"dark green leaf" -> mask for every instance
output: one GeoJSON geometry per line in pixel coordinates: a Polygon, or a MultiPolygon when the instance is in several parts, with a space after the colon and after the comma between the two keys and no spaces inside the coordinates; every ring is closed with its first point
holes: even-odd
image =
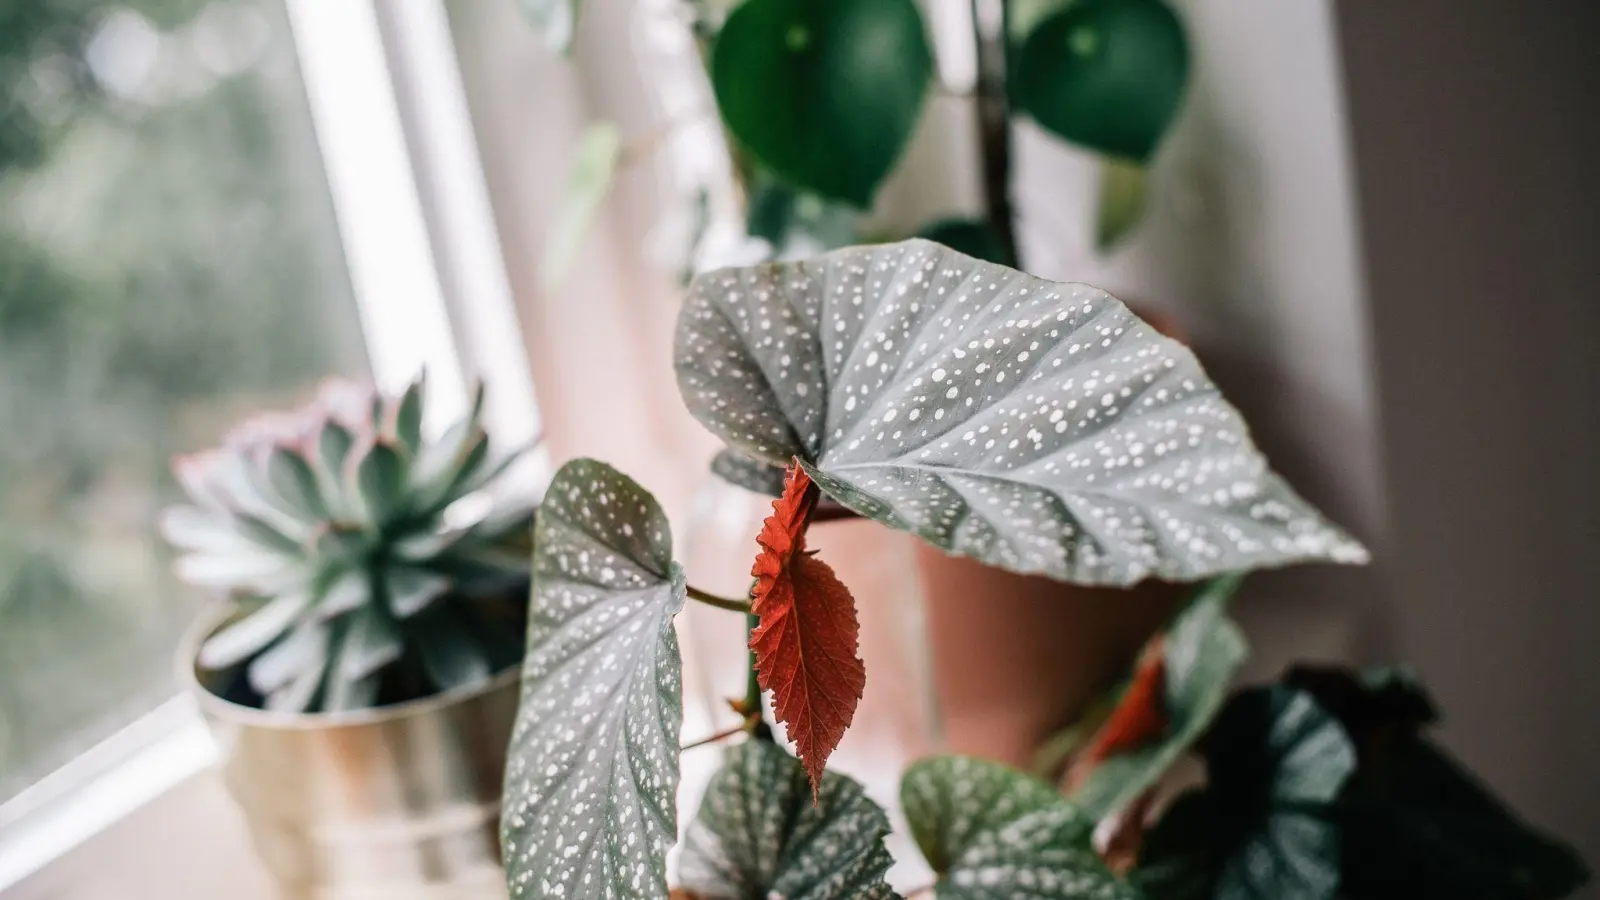
{"type": "Polygon", "coordinates": [[[328,517],[329,511],[314,470],[300,453],[283,447],[274,447],[266,458],[266,475],[273,492],[300,519],[318,519],[328,517]]]}
{"type": "Polygon", "coordinates": [[[356,473],[358,490],[370,522],[381,527],[402,509],[406,494],[407,460],[401,451],[390,443],[379,441],[369,446],[357,465],[356,473]]]}
{"type": "Polygon", "coordinates": [[[1226,604],[1243,579],[1235,574],[1205,584],[1168,630],[1163,641],[1166,686],[1164,703],[1169,722],[1167,735],[1156,745],[1104,759],[1071,798],[1095,820],[1121,809],[1158,781],[1200,737],[1222,706],[1230,681],[1248,652],[1242,633],[1226,616],[1226,604]]]}
{"type": "Polygon", "coordinates": [[[838,251],[807,261],[717,271],[697,277],[678,321],[676,361],[680,390],[688,409],[733,450],[778,467],[799,456],[822,490],[852,510],[952,552],[1003,568],[1085,583],[1128,585],[1152,575],[1176,582],[1309,560],[1365,561],[1364,548],[1324,520],[1267,467],[1240,415],[1222,397],[1188,349],[1156,333],[1114,298],[1091,287],[1050,283],[919,239],[894,244],[838,251]]]}
{"type": "Polygon", "coordinates": [[[1334,801],[1355,767],[1355,752],[1340,725],[1305,692],[1282,687],[1247,690],[1235,696],[1219,715],[1205,742],[1209,778],[1206,790],[1183,796],[1146,837],[1134,879],[1153,900],[1208,897],[1218,900],[1332,900],[1339,886],[1340,832],[1334,801]]]}
{"type": "Polygon", "coordinates": [[[1345,793],[1344,891],[1352,898],[1375,900],[1447,897],[1456,900],[1551,900],[1574,893],[1590,879],[1585,865],[1569,848],[1526,825],[1439,748],[1427,741],[1413,738],[1400,741],[1377,766],[1366,762],[1345,793]]]}
{"type": "Polygon", "coordinates": [[[870,205],[878,185],[892,168],[914,130],[933,71],[931,53],[920,15],[913,0],[748,0],[730,14],[716,42],[711,62],[711,77],[721,115],[729,130],[763,165],[796,186],[864,208],[870,205]]]}
{"type": "Polygon", "coordinates": [[[211,635],[202,645],[197,655],[197,662],[200,667],[210,670],[224,669],[244,661],[257,653],[279,638],[311,604],[309,591],[299,590],[285,593],[259,605],[211,635]]]}
{"type": "Polygon", "coordinates": [[[419,655],[430,680],[439,692],[449,691],[481,684],[495,673],[483,645],[452,609],[436,607],[413,620],[409,632],[415,636],[419,655]]]}
{"type": "Polygon", "coordinates": [[[1122,158],[1110,157],[1102,160],[1100,165],[1096,227],[1096,249],[1103,254],[1112,250],[1134,229],[1144,215],[1148,188],[1148,171],[1143,164],[1122,158]]]}
{"type": "Polygon", "coordinates": [[[1058,795],[1051,786],[1000,764],[968,757],[950,756],[922,760],[908,768],[901,786],[902,805],[916,841],[939,878],[935,895],[942,900],[999,900],[1003,898],[1079,900],[1131,900],[1139,895],[1105,868],[1091,844],[1094,821],[1058,795]]]}
{"type": "Polygon", "coordinates": [[[1093,150],[1139,162],[1147,161],[1177,114],[1187,87],[1190,54],[1181,21],[1163,0],[1079,0],[1039,23],[1022,47],[1012,85],[1013,102],[1051,132],[1093,150]]]}
{"type": "Polygon", "coordinates": [[[426,384],[425,379],[420,377],[406,388],[396,408],[394,428],[395,434],[407,452],[414,458],[422,446],[422,438],[423,396],[426,384]]]}
{"type": "Polygon", "coordinates": [[[770,742],[751,740],[727,751],[723,765],[710,782],[699,811],[685,834],[679,879],[683,887],[708,900],[781,897],[790,900],[877,900],[896,896],[882,877],[893,862],[882,840],[891,831],[886,814],[867,797],[859,784],[839,774],[825,773],[814,804],[809,778],[800,762],[770,742]]]}
{"type": "Polygon", "coordinates": [[[512,900],[665,897],[665,853],[677,836],[675,802],[678,779],[678,742],[682,721],[681,662],[672,620],[686,599],[682,570],[673,560],[670,530],[663,510],[643,488],[603,463],[581,459],[563,466],[550,486],[535,526],[534,578],[521,701],[507,765],[502,841],[512,900]]]}
{"type": "Polygon", "coordinates": [[[919,236],[938,243],[971,257],[1008,266],[1014,265],[1002,239],[993,226],[983,220],[954,218],[937,221],[925,227],[919,232],[919,236]]]}

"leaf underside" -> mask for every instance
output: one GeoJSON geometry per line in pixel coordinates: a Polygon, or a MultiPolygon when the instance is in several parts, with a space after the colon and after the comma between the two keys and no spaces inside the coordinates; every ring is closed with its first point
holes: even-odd
{"type": "Polygon", "coordinates": [[[1090,844],[1094,822],[1058,795],[1051,786],[1000,764],[969,757],[951,756],[921,760],[908,768],[902,783],[902,804],[917,843],[940,878],[935,893],[940,900],[995,900],[1001,898],[1044,900],[1135,900],[1137,893],[1105,867],[1090,844]]]}
{"type": "Polygon", "coordinates": [[[1313,560],[1365,562],[1365,549],[1323,518],[1268,469],[1237,411],[1225,401],[1186,348],[1158,334],[1115,299],[1091,286],[1050,283],[919,239],[843,250],[809,260],[718,271],[697,277],[679,319],[675,354],[680,390],[690,411],[733,450],[777,466],[797,456],[823,491],[853,510],[951,552],[1014,571],[1091,584],[1129,585],[1151,575],[1174,581],[1313,560]]]}
{"type": "Polygon", "coordinates": [[[675,797],[679,778],[678,742],[682,721],[681,659],[671,621],[686,599],[682,570],[673,560],[668,522],[657,502],[637,484],[604,464],[582,459],[563,466],[549,488],[535,529],[534,580],[521,701],[509,752],[501,838],[512,900],[540,898],[657,898],[665,896],[665,853],[676,837],[675,797]]]}
{"type": "Polygon", "coordinates": [[[1104,759],[1072,794],[1072,800],[1097,820],[1124,807],[1159,780],[1201,736],[1222,707],[1230,682],[1247,653],[1244,637],[1226,615],[1227,602],[1242,580],[1241,576],[1225,576],[1204,585],[1173,622],[1161,643],[1164,663],[1164,706],[1169,723],[1165,735],[1158,743],[1104,759]]]}
{"type": "Polygon", "coordinates": [[[859,784],[837,773],[826,773],[814,800],[805,767],[773,743],[751,740],[727,751],[722,767],[710,782],[697,815],[685,833],[679,880],[693,895],[710,900],[781,897],[790,900],[874,900],[896,896],[883,878],[893,861],[882,841],[890,829],[886,814],[867,797],[859,784]]]}
{"type": "Polygon", "coordinates": [[[750,573],[756,577],[751,610],[760,623],[749,635],[760,687],[772,693],[776,719],[784,723],[814,786],[820,786],[824,766],[851,723],[865,685],[865,667],[858,655],[859,623],[853,597],[826,563],[805,551],[805,531],[817,495],[803,469],[791,468],[783,496],[773,502],[773,513],[764,522],[758,540],[761,550],[750,573]]]}

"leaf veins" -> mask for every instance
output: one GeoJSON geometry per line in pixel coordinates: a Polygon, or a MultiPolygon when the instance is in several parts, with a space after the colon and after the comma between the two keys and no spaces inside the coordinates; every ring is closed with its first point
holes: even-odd
{"type": "Polygon", "coordinates": [[[865,686],[865,667],[858,655],[859,624],[854,599],[831,568],[805,549],[805,533],[820,493],[796,462],[786,474],[784,495],[773,502],[773,513],[765,521],[757,540],[761,549],[751,571],[756,578],[751,609],[760,619],[750,638],[760,687],[773,692],[775,716],[786,725],[816,793],[827,760],[849,727],[865,686]]]}

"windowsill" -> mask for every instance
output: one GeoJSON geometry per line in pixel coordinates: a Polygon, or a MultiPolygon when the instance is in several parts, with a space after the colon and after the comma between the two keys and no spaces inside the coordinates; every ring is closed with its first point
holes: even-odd
{"type": "Polygon", "coordinates": [[[227,794],[218,769],[207,768],[191,776],[0,894],[8,900],[278,900],[268,875],[251,850],[245,823],[227,794]]]}

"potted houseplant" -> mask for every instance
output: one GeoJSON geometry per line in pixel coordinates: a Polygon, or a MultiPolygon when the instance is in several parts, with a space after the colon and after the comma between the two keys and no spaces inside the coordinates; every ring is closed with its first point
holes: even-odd
{"type": "Polygon", "coordinates": [[[680,315],[675,357],[686,407],[734,451],[786,470],[783,488],[757,538],[749,596],[718,596],[686,583],[663,510],[644,488],[600,461],[574,460],[555,475],[534,532],[532,592],[520,707],[508,761],[502,836],[512,898],[668,898],[667,851],[676,839],[680,752],[733,739],[682,838],[673,898],[890,898],[889,818],[857,782],[827,769],[828,758],[851,723],[868,673],[857,647],[857,601],[825,561],[808,551],[807,534],[826,503],[999,568],[1083,584],[1128,584],[1153,575],[1198,585],[1144,648],[1122,687],[1080,724],[1061,779],[1053,783],[975,756],[938,756],[914,763],[901,782],[900,808],[934,877],[907,895],[947,898],[1275,898],[1281,900],[1394,897],[1556,898],[1576,890],[1588,874],[1570,851],[1524,826],[1425,736],[1436,714],[1426,694],[1406,672],[1297,667],[1275,684],[1228,693],[1246,645],[1227,615],[1228,598],[1251,569],[1309,562],[1362,563],[1364,550],[1292,492],[1270,469],[1192,354],[1095,288],[1047,282],[919,239],[699,276],[680,315]],[[672,621],[688,600],[751,617],[749,684],[728,685],[739,726],[680,747],[683,708],[680,656],[672,621]],[[1169,774],[1188,755],[1204,759],[1205,783],[1172,797],[1169,774]]]}
{"type": "MultiPolygon", "coordinates": [[[[971,43],[976,72],[972,84],[957,87],[970,101],[982,208],[958,211],[933,203],[937,213],[914,228],[887,230],[870,216],[925,114],[937,79],[935,54],[923,12],[913,0],[683,0],[682,16],[695,37],[732,171],[734,191],[713,183],[692,197],[700,227],[684,269],[691,271],[758,259],[789,259],[851,244],[917,234],[989,261],[1022,266],[1011,178],[1014,123],[1020,119],[1099,157],[1095,246],[1109,253],[1135,229],[1145,210],[1150,170],[1187,94],[1192,61],[1184,21],[1166,0],[971,0],[971,43]],[[734,228],[715,227],[731,212],[734,228]]],[[[919,546],[913,553],[921,574],[919,619],[926,625],[934,696],[944,734],[956,747],[1021,763],[1032,744],[1076,717],[1179,604],[1183,589],[1159,578],[1071,584],[919,546]]],[[[670,145],[659,128],[628,144],[611,123],[598,123],[583,140],[547,262],[550,275],[570,264],[577,229],[590,220],[617,168],[670,145]]],[[[575,0],[521,0],[551,48],[568,50],[581,5],[575,0]]],[[[770,473],[741,483],[766,494],[782,478],[770,473]]],[[[718,473],[750,466],[729,458],[745,452],[734,447],[716,465],[718,473]]],[[[679,110],[669,125],[695,121],[692,111],[679,110]]]]}
{"type": "Polygon", "coordinates": [[[174,565],[180,577],[224,597],[191,630],[178,662],[221,746],[225,779],[247,817],[258,851],[291,897],[457,896],[430,892],[499,883],[496,835],[503,756],[516,699],[515,665],[522,657],[531,503],[490,500],[491,489],[515,453],[494,455],[480,419],[483,392],[478,388],[464,417],[437,436],[425,435],[423,380],[390,399],[348,381],[330,381],[304,409],[258,416],[238,426],[219,448],[176,459],[174,470],[191,503],[164,512],[162,532],[182,554],[174,565]]]}

